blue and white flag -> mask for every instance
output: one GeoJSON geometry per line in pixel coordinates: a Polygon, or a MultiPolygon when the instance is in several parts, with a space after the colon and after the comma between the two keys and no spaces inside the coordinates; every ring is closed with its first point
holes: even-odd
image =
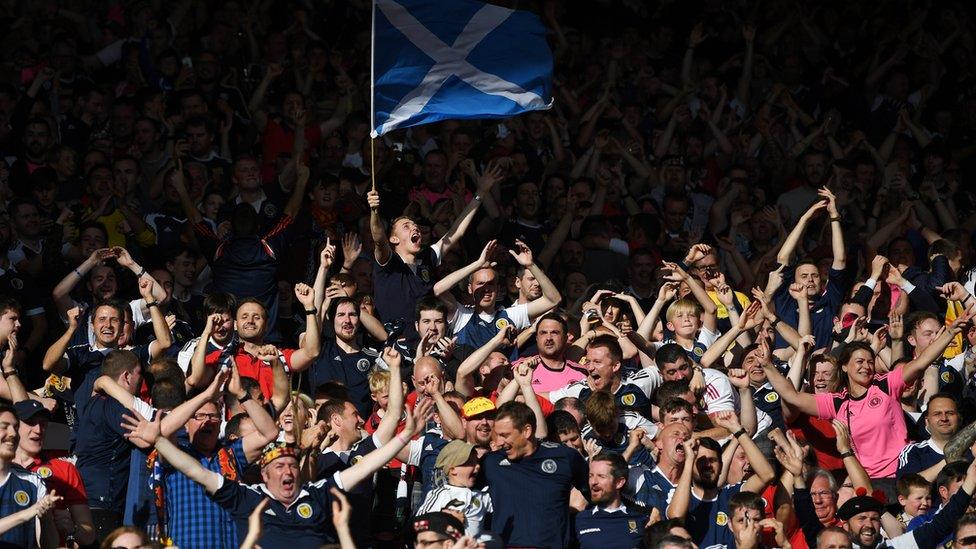
{"type": "Polygon", "coordinates": [[[473,0],[373,0],[373,104],[372,137],[382,135],[395,129],[450,119],[467,119],[509,117],[526,111],[547,109],[552,105],[551,95],[553,62],[551,52],[545,38],[545,28],[537,16],[525,11],[509,9],[473,0]]]}

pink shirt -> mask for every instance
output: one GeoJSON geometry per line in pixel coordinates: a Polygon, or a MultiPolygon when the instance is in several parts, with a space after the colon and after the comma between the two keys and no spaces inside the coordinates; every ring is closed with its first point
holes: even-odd
{"type": "MultiPolygon", "coordinates": [[[[551,370],[546,366],[544,362],[540,362],[533,372],[533,389],[538,393],[547,393],[566,386],[570,383],[584,379],[587,375],[586,369],[579,364],[572,361],[566,360],[564,368],[560,371],[551,370]]],[[[526,357],[514,362],[514,366],[530,357],[526,357]]]]}
{"type": "Polygon", "coordinates": [[[899,399],[904,386],[903,367],[899,366],[889,373],[876,376],[865,394],[857,399],[851,398],[845,389],[842,393],[821,393],[815,395],[819,417],[823,419],[836,419],[848,425],[856,456],[871,478],[890,478],[895,476],[900,452],[908,442],[907,428],[899,399]]]}

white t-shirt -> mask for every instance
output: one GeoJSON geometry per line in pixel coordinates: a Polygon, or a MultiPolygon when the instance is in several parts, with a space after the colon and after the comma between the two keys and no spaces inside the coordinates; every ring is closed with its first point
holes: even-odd
{"type": "Polygon", "coordinates": [[[482,533],[482,526],[485,516],[493,511],[491,497],[487,487],[479,490],[445,484],[438,488],[431,490],[417,510],[417,515],[446,509],[463,513],[466,518],[465,535],[476,537],[482,533]]]}
{"type": "MultiPolygon", "coordinates": [[[[517,304],[510,307],[504,308],[506,315],[512,324],[519,330],[527,328],[531,323],[527,309],[527,304],[517,304]]],[[[458,306],[453,317],[450,322],[451,324],[452,333],[457,333],[469,323],[475,314],[475,308],[468,306],[458,306]]],[[[479,317],[487,322],[494,318],[494,314],[478,313],[479,317]]]]}

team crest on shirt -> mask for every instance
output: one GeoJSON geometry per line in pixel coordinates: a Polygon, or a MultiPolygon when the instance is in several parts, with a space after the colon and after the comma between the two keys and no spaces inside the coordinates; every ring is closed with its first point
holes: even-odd
{"type": "Polygon", "coordinates": [[[495,325],[498,330],[504,330],[508,327],[509,323],[508,320],[504,319],[505,318],[501,318],[497,320],[496,319],[495,325]]]}
{"type": "Polygon", "coordinates": [[[296,512],[301,518],[306,519],[310,518],[312,514],[312,508],[310,504],[306,503],[302,503],[297,507],[296,512]]]}
{"type": "Polygon", "coordinates": [[[875,408],[881,405],[881,398],[877,396],[875,396],[869,400],[868,405],[871,408],[875,408]]]}
{"type": "Polygon", "coordinates": [[[716,518],[716,524],[720,526],[725,526],[728,522],[728,517],[726,513],[724,512],[718,512],[716,518]]]}
{"type": "Polygon", "coordinates": [[[634,534],[638,533],[637,526],[637,522],[633,520],[629,520],[628,523],[629,533],[634,534]]]}
{"type": "Polygon", "coordinates": [[[428,269],[426,268],[422,268],[419,273],[420,278],[426,283],[430,281],[430,273],[428,269]]]}
{"type": "Polygon", "coordinates": [[[765,395],[764,400],[768,403],[773,403],[780,399],[778,393],[774,392],[770,392],[765,395]]]}
{"type": "Polygon", "coordinates": [[[14,495],[14,500],[18,505],[22,507],[26,507],[29,503],[30,499],[27,493],[22,490],[18,490],[14,495]]]}
{"type": "Polygon", "coordinates": [[[635,395],[631,394],[626,394],[622,396],[621,401],[624,405],[629,406],[633,406],[636,400],[636,399],[635,395]]]}
{"type": "Polygon", "coordinates": [[[702,357],[704,353],[704,349],[703,347],[699,345],[695,345],[693,348],[693,352],[698,358],[702,357]]]}
{"type": "Polygon", "coordinates": [[[272,203],[267,201],[262,205],[263,214],[268,217],[274,217],[277,213],[277,207],[272,203]]]}
{"type": "Polygon", "coordinates": [[[51,469],[46,466],[42,466],[37,469],[37,474],[43,479],[51,477],[53,473],[51,469]]]}
{"type": "Polygon", "coordinates": [[[541,467],[542,471],[548,474],[554,473],[557,469],[557,465],[555,461],[551,459],[547,459],[542,462],[541,467]]]}
{"type": "Polygon", "coordinates": [[[356,365],[357,369],[361,372],[366,372],[369,368],[369,362],[367,359],[363,358],[363,359],[358,360],[356,365]]]}
{"type": "Polygon", "coordinates": [[[18,290],[22,290],[24,285],[22,280],[18,278],[12,278],[10,282],[10,283],[13,288],[18,290]]]}
{"type": "Polygon", "coordinates": [[[950,383],[952,380],[952,374],[949,372],[943,372],[940,377],[941,377],[942,381],[946,383],[950,383]]]}

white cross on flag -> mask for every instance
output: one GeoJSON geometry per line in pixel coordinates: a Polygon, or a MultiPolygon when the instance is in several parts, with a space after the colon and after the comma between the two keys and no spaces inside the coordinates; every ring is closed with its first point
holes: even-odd
{"type": "Polygon", "coordinates": [[[529,12],[509,9],[472,0],[373,0],[373,107],[372,136],[377,137],[398,128],[451,119],[494,118],[509,117],[526,111],[548,109],[551,105],[552,55],[545,38],[545,29],[538,17],[529,12]]]}

